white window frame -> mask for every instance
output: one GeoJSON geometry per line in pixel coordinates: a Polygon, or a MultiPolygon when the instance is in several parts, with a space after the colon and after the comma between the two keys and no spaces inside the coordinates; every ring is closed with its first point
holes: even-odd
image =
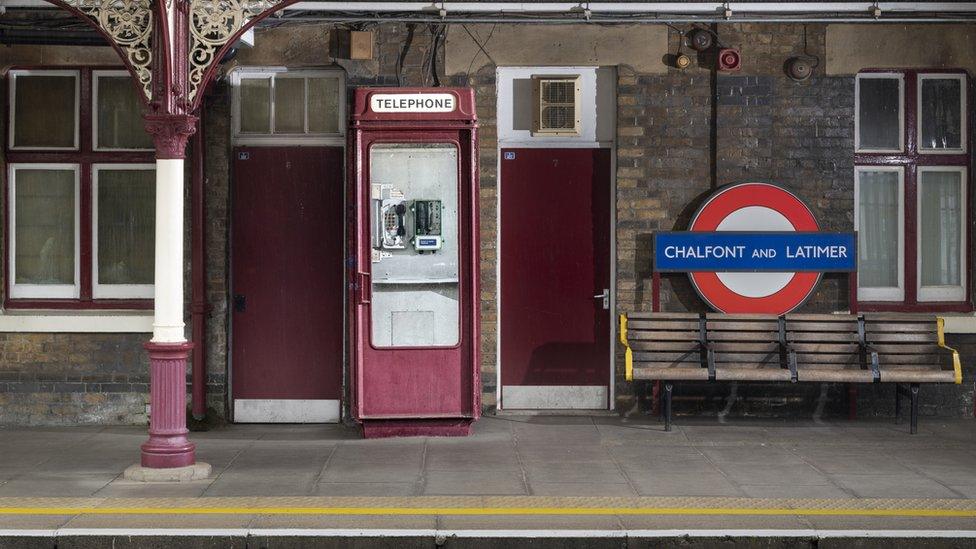
{"type": "Polygon", "coordinates": [[[62,69],[58,70],[36,69],[16,69],[8,71],[9,91],[8,120],[9,121],[8,136],[9,149],[21,151],[76,151],[80,150],[79,136],[80,132],[80,99],[81,77],[79,70],[68,70],[62,69]],[[21,76],[74,76],[75,84],[74,113],[74,144],[70,147],[39,147],[17,146],[15,141],[16,109],[16,91],[17,79],[21,76]]]}
{"type": "Polygon", "coordinates": [[[966,168],[961,166],[918,166],[916,174],[916,287],[918,302],[957,302],[966,300],[968,243],[967,238],[968,201],[967,190],[968,184],[966,168]],[[921,269],[922,265],[921,256],[922,247],[921,232],[922,176],[923,172],[951,172],[960,174],[961,200],[962,205],[960,231],[960,285],[923,286],[921,279],[921,269]]]}
{"type": "Polygon", "coordinates": [[[154,150],[152,147],[142,148],[112,148],[100,147],[98,144],[98,133],[99,129],[98,124],[98,86],[100,77],[126,77],[132,79],[131,74],[124,70],[92,70],[92,99],[91,110],[92,140],[91,144],[94,151],[103,152],[119,152],[126,151],[141,152],[154,150]]]}
{"type": "Polygon", "coordinates": [[[906,109],[905,100],[905,79],[903,73],[891,72],[879,72],[877,73],[861,73],[856,76],[855,83],[855,114],[854,118],[855,132],[854,136],[855,142],[855,152],[860,153],[905,153],[905,113],[906,109]],[[899,147],[896,149],[863,149],[860,145],[860,84],[863,79],[897,79],[899,83],[899,147]]]}
{"type": "Polygon", "coordinates": [[[882,166],[862,165],[855,168],[854,217],[854,227],[859,229],[860,213],[860,173],[865,172],[894,172],[898,174],[898,221],[897,264],[898,268],[897,279],[898,283],[897,287],[866,287],[861,285],[862,279],[858,276],[857,301],[885,301],[900,302],[905,300],[905,205],[904,200],[905,172],[903,167],[897,166],[882,166]]]}
{"type": "Polygon", "coordinates": [[[916,140],[918,153],[928,155],[941,155],[964,154],[967,150],[968,127],[967,101],[968,89],[966,75],[957,73],[918,73],[916,87],[916,140]],[[922,138],[924,121],[922,114],[922,85],[924,80],[957,80],[960,84],[960,111],[961,139],[959,148],[951,149],[927,149],[922,146],[922,138]]]}
{"type": "Polygon", "coordinates": [[[8,165],[8,206],[7,213],[9,236],[8,255],[10,299],[80,299],[80,216],[81,211],[80,172],[80,165],[71,163],[13,163],[8,165]],[[16,186],[17,182],[16,171],[23,170],[70,170],[74,172],[74,284],[20,284],[16,282],[16,186]]]}
{"type": "Polygon", "coordinates": [[[324,145],[345,146],[346,113],[345,72],[340,69],[331,68],[315,69],[291,69],[284,67],[240,67],[230,72],[231,98],[232,140],[235,145],[324,145]],[[280,78],[305,78],[305,125],[306,133],[275,133],[275,81],[280,78]],[[337,133],[308,133],[308,78],[335,78],[338,84],[337,113],[337,133]],[[245,79],[270,79],[270,125],[268,134],[241,133],[241,81],[245,79]]]}
{"type": "Polygon", "coordinates": [[[155,172],[155,164],[147,163],[130,163],[126,164],[108,163],[92,164],[92,197],[91,201],[92,207],[91,247],[92,259],[92,299],[154,299],[154,284],[99,284],[98,259],[98,184],[100,171],[117,170],[142,170],[155,172]]]}

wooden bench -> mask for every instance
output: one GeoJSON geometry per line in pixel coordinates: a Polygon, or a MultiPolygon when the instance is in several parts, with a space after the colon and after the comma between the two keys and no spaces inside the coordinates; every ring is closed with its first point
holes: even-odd
{"type": "Polygon", "coordinates": [[[845,315],[825,314],[791,314],[783,316],[680,313],[633,313],[620,316],[619,337],[626,350],[626,378],[663,381],[665,429],[671,431],[673,386],[675,381],[718,381],[884,383],[896,383],[896,418],[900,415],[900,396],[906,394],[911,400],[911,434],[917,432],[918,396],[920,383],[961,383],[961,366],[958,352],[944,344],[943,319],[929,316],[884,314],[845,315]]]}

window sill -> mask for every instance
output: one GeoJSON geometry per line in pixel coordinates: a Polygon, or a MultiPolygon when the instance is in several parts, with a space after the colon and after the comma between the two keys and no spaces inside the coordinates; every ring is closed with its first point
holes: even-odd
{"type": "Polygon", "coordinates": [[[0,333],[152,333],[153,315],[152,311],[113,311],[109,310],[95,311],[17,311],[7,310],[0,313],[0,333]]]}

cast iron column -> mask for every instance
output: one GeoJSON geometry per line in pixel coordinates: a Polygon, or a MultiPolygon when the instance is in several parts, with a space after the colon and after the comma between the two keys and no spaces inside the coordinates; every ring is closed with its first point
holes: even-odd
{"type": "Polygon", "coordinates": [[[186,365],[192,345],[186,341],[184,329],[184,159],[187,139],[195,131],[196,117],[184,114],[145,115],[145,128],[154,139],[156,154],[155,284],[155,311],[152,340],[145,344],[150,360],[150,412],[149,439],[141,447],[141,466],[153,468],[185,467],[195,464],[195,445],[187,439],[186,416],[186,365]]]}

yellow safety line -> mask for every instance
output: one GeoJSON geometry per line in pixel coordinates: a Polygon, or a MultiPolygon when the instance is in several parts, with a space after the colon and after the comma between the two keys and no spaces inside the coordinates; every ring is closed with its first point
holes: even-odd
{"type": "Polygon", "coordinates": [[[620,324],[619,331],[619,337],[620,341],[625,347],[625,378],[628,382],[633,380],[633,361],[632,352],[627,339],[627,324],[628,320],[626,314],[619,314],[619,320],[620,324]]]}
{"type": "Polygon", "coordinates": [[[953,357],[954,381],[957,385],[962,383],[962,371],[960,357],[958,351],[955,349],[946,345],[945,342],[944,325],[945,321],[943,317],[937,317],[938,337],[938,344],[939,346],[952,352],[953,357]]]}
{"type": "Polygon", "coordinates": [[[917,509],[879,509],[857,508],[843,509],[791,508],[679,507],[633,508],[619,507],[402,507],[166,507],[9,507],[0,509],[0,515],[78,515],[82,514],[105,515],[236,515],[240,514],[279,515],[451,515],[490,516],[533,515],[638,515],[644,516],[663,515],[743,515],[766,516],[789,515],[814,516],[895,516],[918,517],[976,517],[976,509],[964,510],[921,508],[917,509]]]}

